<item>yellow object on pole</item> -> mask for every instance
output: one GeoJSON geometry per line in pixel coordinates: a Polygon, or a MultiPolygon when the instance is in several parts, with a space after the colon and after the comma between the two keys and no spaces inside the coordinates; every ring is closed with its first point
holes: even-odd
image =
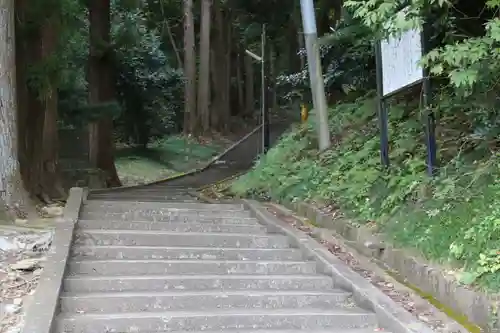
{"type": "Polygon", "coordinates": [[[303,123],[307,121],[308,117],[308,110],[305,104],[301,104],[301,120],[303,123]]]}

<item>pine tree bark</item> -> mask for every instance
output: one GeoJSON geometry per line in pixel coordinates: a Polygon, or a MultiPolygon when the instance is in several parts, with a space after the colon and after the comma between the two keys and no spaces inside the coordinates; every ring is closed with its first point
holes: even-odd
{"type": "Polygon", "coordinates": [[[238,114],[244,115],[245,113],[245,103],[244,84],[242,66],[242,58],[245,56],[241,49],[239,49],[237,55],[236,63],[235,64],[236,68],[237,86],[238,108],[238,114]]]}
{"type": "MultiPolygon", "coordinates": [[[[89,92],[89,105],[98,105],[115,101],[115,82],[110,41],[110,0],[89,0],[90,44],[88,76],[89,92]]],[[[112,117],[107,115],[100,118],[89,125],[89,132],[90,162],[96,167],[106,172],[106,185],[110,187],[116,187],[121,185],[114,162],[113,122],[112,117]]]]}
{"type": "Polygon", "coordinates": [[[214,82],[216,82],[214,110],[211,114],[211,118],[212,128],[222,131],[224,131],[229,123],[230,111],[230,102],[229,95],[231,67],[231,47],[228,45],[231,40],[231,23],[228,16],[221,3],[217,0],[214,4],[215,27],[214,32],[215,32],[213,52],[214,56],[212,64],[212,75],[215,76],[214,82]]]}
{"type": "Polygon", "coordinates": [[[184,74],[185,78],[184,123],[184,133],[186,134],[195,132],[196,128],[196,67],[195,42],[194,22],[193,13],[193,0],[184,0],[184,74]]]}
{"type": "Polygon", "coordinates": [[[199,50],[200,56],[198,89],[198,103],[197,110],[200,120],[201,126],[200,128],[203,133],[208,133],[210,129],[210,111],[209,107],[210,99],[210,46],[211,12],[212,0],[202,0],[201,24],[200,29],[200,46],[199,50]]]}
{"type": "Polygon", "coordinates": [[[228,130],[232,114],[231,109],[231,96],[232,58],[232,52],[233,48],[232,37],[233,32],[232,29],[231,13],[228,8],[227,16],[225,20],[226,28],[227,29],[226,34],[225,47],[226,45],[225,60],[225,68],[224,93],[223,116],[222,130],[228,130]]]}
{"type": "MultiPolygon", "coordinates": [[[[59,199],[65,196],[58,168],[57,91],[49,80],[48,89],[41,91],[36,87],[29,85],[29,67],[39,65],[57,52],[59,19],[58,13],[51,13],[49,17],[38,18],[39,24],[30,29],[29,33],[16,33],[16,42],[17,118],[18,158],[22,177],[27,191],[34,197],[50,203],[51,199],[59,199]]],[[[16,28],[18,32],[22,32],[24,27],[32,21],[30,10],[31,1],[17,0],[15,4],[16,20],[16,28]]]]}
{"type": "Polygon", "coordinates": [[[7,218],[14,219],[18,217],[24,218],[27,211],[28,199],[21,177],[17,151],[17,116],[16,83],[15,28],[14,11],[14,0],[0,0],[0,51],[0,94],[0,210],[1,218],[7,218]]]}
{"type": "MultiPolygon", "coordinates": [[[[41,167],[43,175],[42,179],[43,185],[43,191],[42,195],[47,196],[44,201],[50,201],[50,199],[61,199],[65,197],[59,172],[58,161],[59,144],[58,139],[58,128],[57,124],[58,118],[58,101],[57,88],[53,86],[53,82],[51,82],[41,98],[44,110],[44,116],[42,138],[43,145],[41,167]]],[[[56,51],[58,39],[59,17],[56,15],[45,20],[41,28],[41,60],[53,57],[56,51]]]]}

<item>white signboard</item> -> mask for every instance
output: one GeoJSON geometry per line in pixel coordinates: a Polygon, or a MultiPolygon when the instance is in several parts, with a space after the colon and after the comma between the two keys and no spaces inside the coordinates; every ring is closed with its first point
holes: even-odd
{"type": "Polygon", "coordinates": [[[399,37],[391,37],[381,42],[382,73],[383,93],[384,96],[394,92],[404,87],[423,79],[423,69],[418,64],[422,57],[421,35],[419,30],[408,30],[399,37]]]}

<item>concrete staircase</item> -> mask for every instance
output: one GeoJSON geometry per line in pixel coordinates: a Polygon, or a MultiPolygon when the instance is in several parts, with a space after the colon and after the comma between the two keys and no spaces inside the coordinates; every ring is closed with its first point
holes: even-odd
{"type": "Polygon", "coordinates": [[[308,260],[300,250],[290,246],[290,241],[286,236],[272,233],[239,204],[164,203],[148,203],[91,200],[86,202],[81,212],[60,300],[60,312],[56,319],[54,333],[138,333],[171,332],[288,333],[309,332],[366,333],[378,331],[377,315],[354,305],[350,293],[336,287],[331,277],[317,273],[317,262],[308,260]]]}
{"type": "MultiPolygon", "coordinates": [[[[106,190],[100,191],[93,191],[89,193],[89,199],[93,200],[114,201],[130,201],[153,202],[163,202],[167,201],[172,202],[189,202],[193,203],[199,201],[188,192],[196,190],[196,187],[180,186],[175,186],[167,185],[167,183],[163,183],[153,184],[142,187],[138,187],[131,190],[119,188],[113,191],[106,190]]],[[[195,176],[185,176],[188,177],[194,178],[198,177],[203,179],[205,177],[198,174],[195,176]]]]}

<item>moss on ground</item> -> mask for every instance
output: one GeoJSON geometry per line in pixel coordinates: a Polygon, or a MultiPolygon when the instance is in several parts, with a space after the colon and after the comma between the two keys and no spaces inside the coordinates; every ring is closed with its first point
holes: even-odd
{"type": "Polygon", "coordinates": [[[206,163],[212,158],[222,151],[224,147],[223,143],[209,142],[201,142],[178,136],[163,139],[151,144],[146,148],[129,147],[118,149],[115,162],[119,176],[124,185],[132,185],[150,182],[169,177],[179,173],[189,171],[195,168],[200,167],[206,163]]]}

